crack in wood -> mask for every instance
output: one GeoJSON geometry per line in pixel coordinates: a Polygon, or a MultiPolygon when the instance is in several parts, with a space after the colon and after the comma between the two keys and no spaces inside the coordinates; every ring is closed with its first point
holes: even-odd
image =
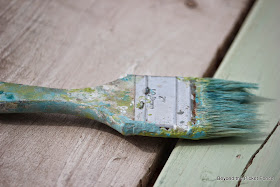
{"type": "Polygon", "coordinates": [[[248,169],[252,164],[254,159],[256,156],[261,150],[265,145],[276,130],[279,125],[280,127],[280,121],[279,121],[268,136],[267,137],[261,145],[252,156],[248,162],[243,170],[243,171],[238,182],[236,186],[239,187],[241,185],[242,179],[245,175],[245,174],[248,169]]]}

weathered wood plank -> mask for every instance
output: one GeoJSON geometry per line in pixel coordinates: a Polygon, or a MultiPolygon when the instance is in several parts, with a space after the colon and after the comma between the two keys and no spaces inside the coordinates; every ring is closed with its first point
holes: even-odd
{"type": "MultiPolygon", "coordinates": [[[[266,97],[279,99],[280,91],[279,87],[280,77],[279,78],[280,65],[279,61],[280,57],[280,40],[279,13],[280,2],[276,0],[268,1],[257,1],[253,9],[222,63],[214,77],[219,78],[259,83],[260,87],[256,94],[266,97]]],[[[197,142],[189,141],[179,141],[167,162],[158,179],[155,186],[171,186],[169,185],[184,186],[189,183],[191,186],[221,186],[236,185],[238,180],[219,181],[216,177],[240,177],[245,167],[252,156],[265,140],[266,136],[255,136],[254,133],[250,139],[231,138],[197,142]]],[[[254,160],[253,164],[244,175],[271,175],[276,177],[276,181],[272,182],[272,186],[279,186],[279,159],[275,159],[279,156],[279,150],[272,150],[268,146],[274,144],[275,149],[279,148],[279,137],[276,130],[275,134],[277,141],[273,138],[258,159],[254,160]],[[275,164],[272,168],[269,167],[275,164]]],[[[279,119],[280,111],[280,104],[276,100],[267,103],[260,108],[260,113],[264,114],[261,118],[268,121],[263,130],[267,136],[271,132],[279,119]]],[[[246,184],[253,186],[263,186],[264,183],[251,183],[246,180],[246,184]]],[[[265,187],[269,184],[265,183],[265,187]]]]}
{"type": "MultiPolygon", "coordinates": [[[[214,1],[199,1],[196,6],[186,5],[183,0],[143,1],[130,0],[118,1],[111,0],[103,1],[92,0],[66,1],[12,0],[14,1],[0,1],[0,81],[63,88],[75,88],[93,86],[111,81],[127,73],[159,75],[202,76],[208,68],[218,49],[222,46],[249,0],[228,1],[222,0],[214,1]]],[[[91,120],[65,115],[56,115],[31,114],[27,115],[0,115],[0,186],[55,186],[135,186],[139,184],[145,185],[167,143],[172,141],[158,138],[136,137],[124,137],[107,127],[91,120]]]]}

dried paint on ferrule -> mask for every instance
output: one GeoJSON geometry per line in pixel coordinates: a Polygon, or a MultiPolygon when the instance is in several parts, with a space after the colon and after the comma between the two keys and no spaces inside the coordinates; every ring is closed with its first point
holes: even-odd
{"type": "Polygon", "coordinates": [[[179,129],[184,131],[188,131],[192,124],[193,106],[194,98],[192,95],[192,87],[190,81],[186,81],[178,77],[168,77],[146,76],[136,76],[135,105],[135,121],[140,121],[148,123],[152,123],[159,127],[163,127],[167,129],[179,129]]]}

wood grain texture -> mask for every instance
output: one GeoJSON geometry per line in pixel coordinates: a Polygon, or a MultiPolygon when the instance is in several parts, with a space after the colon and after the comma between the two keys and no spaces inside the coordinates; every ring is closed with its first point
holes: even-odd
{"type": "Polygon", "coordinates": [[[249,166],[245,176],[271,176],[276,178],[271,182],[255,182],[243,181],[240,185],[257,186],[279,186],[279,129],[274,132],[273,136],[259,153],[256,152],[264,142],[266,138],[274,128],[280,116],[280,105],[279,101],[280,91],[279,87],[280,77],[279,78],[280,65],[279,61],[280,57],[280,40],[279,13],[280,2],[276,0],[268,1],[257,1],[253,9],[218,70],[214,77],[219,78],[258,83],[260,88],[255,94],[265,97],[275,99],[260,106],[260,118],[266,121],[263,128],[264,136],[252,134],[252,137],[244,138],[230,138],[196,142],[188,141],[179,141],[162,171],[157,181],[155,186],[168,186],[172,185],[179,186],[186,186],[186,184],[192,184],[189,186],[234,186],[238,184],[238,179],[222,181],[216,179],[218,177],[240,177],[245,168],[249,166]],[[250,158],[256,154],[256,157],[250,165],[250,158]]]}
{"type": "MultiPolygon", "coordinates": [[[[187,7],[183,0],[141,1],[131,0],[117,1],[109,0],[105,1],[91,0],[71,1],[16,0],[6,1],[2,0],[0,4],[0,81],[60,88],[79,88],[99,85],[114,80],[127,73],[137,74],[191,76],[202,76],[208,68],[217,51],[227,37],[249,0],[228,1],[224,0],[212,1],[198,1],[196,6],[187,7]]],[[[124,137],[104,125],[91,120],[66,115],[44,114],[14,114],[12,115],[0,115],[0,186],[128,186],[145,185],[153,171],[162,152],[171,140],[158,138],[138,137],[124,137]]]]}

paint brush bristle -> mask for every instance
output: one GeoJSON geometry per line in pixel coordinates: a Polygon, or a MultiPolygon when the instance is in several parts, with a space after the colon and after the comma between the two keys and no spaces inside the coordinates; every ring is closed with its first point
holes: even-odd
{"type": "Polygon", "coordinates": [[[254,132],[257,132],[257,126],[260,125],[261,121],[257,116],[257,103],[253,101],[256,96],[250,91],[258,89],[257,84],[232,81],[217,79],[197,79],[193,81],[195,88],[195,99],[196,105],[195,109],[196,116],[195,114],[196,125],[201,126],[206,129],[205,134],[205,138],[211,138],[233,136],[237,136],[254,132]]]}

